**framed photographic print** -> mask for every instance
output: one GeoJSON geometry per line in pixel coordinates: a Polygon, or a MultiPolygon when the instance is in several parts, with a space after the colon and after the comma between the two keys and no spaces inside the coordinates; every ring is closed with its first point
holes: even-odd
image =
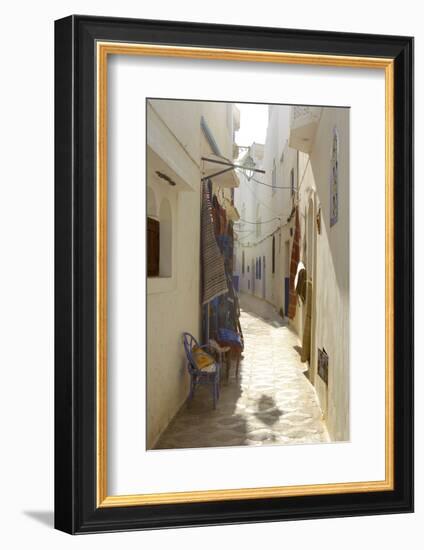
{"type": "Polygon", "coordinates": [[[413,502],[413,38],[403,37],[79,16],[70,16],[55,23],[55,528],[74,534],[124,530],[410,512],[413,502]]]}

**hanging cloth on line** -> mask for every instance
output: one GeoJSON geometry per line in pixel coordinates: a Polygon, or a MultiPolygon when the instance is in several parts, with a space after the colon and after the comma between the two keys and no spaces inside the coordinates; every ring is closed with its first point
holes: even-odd
{"type": "Polygon", "coordinates": [[[295,288],[298,295],[304,304],[306,300],[306,284],[307,278],[306,269],[302,261],[299,261],[295,278],[294,283],[295,288]]]}

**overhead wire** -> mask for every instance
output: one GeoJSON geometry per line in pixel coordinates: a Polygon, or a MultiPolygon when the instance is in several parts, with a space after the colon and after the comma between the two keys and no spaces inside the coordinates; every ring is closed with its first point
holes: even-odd
{"type": "Polygon", "coordinates": [[[254,181],[255,183],[269,187],[273,189],[277,189],[290,190],[291,188],[291,186],[280,186],[264,183],[266,182],[262,182],[253,177],[247,179],[249,179],[249,181],[254,181]]]}
{"type": "MultiPolygon", "coordinates": [[[[292,219],[291,215],[284,224],[279,225],[279,227],[272,232],[261,239],[252,243],[248,242],[248,243],[239,242],[241,247],[252,247],[263,242],[274,235],[284,227],[290,224],[292,219]]],[[[297,188],[295,189],[297,197],[293,204],[293,209],[298,206],[300,202],[299,195],[299,191],[304,181],[307,169],[310,162],[310,158],[309,157],[304,168],[303,173],[297,188]]],[[[250,179],[258,183],[262,183],[254,178],[250,179]]],[[[242,237],[245,238],[249,236],[247,235],[242,237]]],[[[261,223],[268,223],[266,222],[258,222],[261,223]]],[[[276,219],[282,219],[280,218],[273,218],[276,219]]],[[[273,187],[266,184],[269,187],[273,187]]],[[[255,223],[254,221],[250,223],[255,223]]],[[[252,192],[252,190],[248,187],[252,192]]]]}
{"type": "MultiPolygon", "coordinates": [[[[246,223],[254,225],[259,225],[272,222],[276,220],[281,220],[281,218],[280,217],[276,217],[269,220],[257,222],[248,221],[240,218],[239,221],[239,222],[246,223]]],[[[236,223],[238,223],[237,221],[236,223]]]]}
{"type": "MultiPolygon", "coordinates": [[[[247,233],[236,240],[243,247],[251,247],[260,244],[280,231],[284,227],[291,223],[292,216],[290,216],[284,224],[280,224],[276,229],[267,235],[253,243],[244,243],[240,241],[249,237],[255,231],[244,231],[240,229],[240,233],[247,233]]],[[[292,190],[292,186],[278,186],[259,181],[252,176],[251,178],[246,178],[247,182],[253,181],[258,184],[274,189],[279,189],[292,190]]],[[[296,190],[295,189],[297,197],[293,204],[293,209],[300,203],[298,193],[300,188],[302,185],[310,159],[309,157],[305,167],[300,181],[296,190]]],[[[257,222],[253,222],[239,218],[239,222],[254,225],[261,225],[278,220],[281,222],[281,217],[274,217],[273,219],[257,222]]],[[[264,206],[271,211],[274,212],[272,208],[258,199],[254,190],[253,191],[248,184],[247,187],[251,193],[255,195],[256,201],[264,206]]],[[[237,235],[237,227],[234,227],[237,235]]]]}
{"type": "Polygon", "coordinates": [[[245,189],[246,187],[255,198],[256,202],[257,202],[263,206],[268,210],[274,214],[276,214],[275,210],[268,204],[267,204],[257,197],[256,190],[251,188],[250,184],[250,180],[254,178],[249,179],[244,173],[244,180],[246,184],[245,189]]]}

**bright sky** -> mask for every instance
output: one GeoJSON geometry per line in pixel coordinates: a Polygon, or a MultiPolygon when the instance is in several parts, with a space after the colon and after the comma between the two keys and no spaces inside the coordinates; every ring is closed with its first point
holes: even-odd
{"type": "Polygon", "coordinates": [[[236,143],[241,146],[250,146],[253,142],[265,144],[265,140],[268,120],[268,105],[258,104],[249,104],[245,103],[241,104],[237,103],[236,105],[240,111],[240,130],[236,134],[236,143]]]}

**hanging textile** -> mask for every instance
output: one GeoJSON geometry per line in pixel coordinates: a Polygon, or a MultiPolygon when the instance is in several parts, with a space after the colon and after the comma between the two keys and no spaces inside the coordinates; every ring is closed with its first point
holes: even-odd
{"type": "Polygon", "coordinates": [[[212,216],[214,227],[216,237],[218,237],[226,234],[227,224],[227,220],[226,211],[220,204],[216,195],[214,195],[211,202],[212,206],[212,216]]]}
{"type": "Polygon", "coordinates": [[[304,304],[306,300],[306,284],[307,278],[306,269],[302,261],[299,261],[297,268],[297,271],[294,282],[294,285],[296,292],[304,304]]]}
{"type": "Polygon", "coordinates": [[[289,287],[289,305],[287,314],[290,319],[295,318],[297,299],[297,295],[294,283],[297,271],[297,267],[299,262],[300,254],[300,227],[298,207],[296,207],[295,216],[295,228],[292,248],[290,268],[289,287]]]}
{"type": "Polygon", "coordinates": [[[228,292],[228,288],[227,283],[224,265],[224,260],[220,252],[215,236],[210,195],[207,184],[203,184],[202,197],[201,226],[201,257],[202,279],[202,304],[205,304],[217,297],[228,292]]]}

